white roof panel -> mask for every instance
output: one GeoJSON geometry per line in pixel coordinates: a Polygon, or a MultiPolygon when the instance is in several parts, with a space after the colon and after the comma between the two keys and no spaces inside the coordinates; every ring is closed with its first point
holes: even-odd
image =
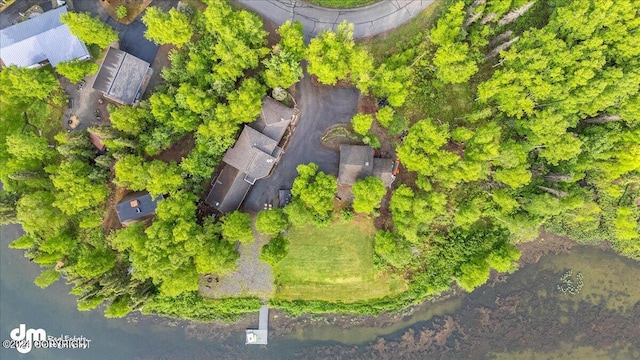
{"type": "Polygon", "coordinates": [[[63,61],[68,61],[89,56],[88,50],[82,42],[70,32],[67,26],[60,21],[60,16],[67,12],[66,5],[7,28],[0,30],[0,57],[6,66],[13,65],[24,67],[30,67],[48,59],[53,66],[63,61]]]}

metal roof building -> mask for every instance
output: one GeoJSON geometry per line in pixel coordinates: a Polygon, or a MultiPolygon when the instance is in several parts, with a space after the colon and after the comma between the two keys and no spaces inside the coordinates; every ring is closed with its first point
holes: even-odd
{"type": "Polygon", "coordinates": [[[47,60],[54,67],[61,62],[77,59],[86,59],[90,57],[89,53],[86,47],[77,37],[72,34],[67,26],[60,21],[60,16],[68,11],[65,5],[7,28],[0,30],[0,58],[5,66],[15,65],[19,67],[36,67],[47,60]]]}
{"type": "Polygon", "coordinates": [[[140,97],[146,86],[145,81],[151,75],[152,71],[149,63],[123,51],[112,47],[110,47],[107,52],[96,77],[93,85],[93,89],[103,92],[106,97],[123,104],[131,105],[140,97]]]}

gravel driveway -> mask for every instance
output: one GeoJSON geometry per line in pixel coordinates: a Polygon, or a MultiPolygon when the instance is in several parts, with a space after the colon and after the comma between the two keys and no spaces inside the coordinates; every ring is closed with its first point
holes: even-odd
{"type": "Polygon", "coordinates": [[[316,163],[321,171],[337,176],[339,161],[339,153],[324,149],[321,144],[320,139],[324,130],[333,125],[340,123],[349,123],[352,117],[356,113],[359,93],[356,88],[345,88],[313,85],[310,77],[307,73],[297,86],[296,100],[301,113],[296,129],[285,152],[271,177],[264,179],[258,180],[251,190],[244,203],[243,208],[250,211],[258,211],[263,209],[265,203],[278,204],[278,189],[290,189],[294,179],[297,175],[296,168],[299,164],[316,163]]]}
{"type": "MultiPolygon", "coordinates": [[[[262,246],[269,242],[269,237],[260,235],[254,228],[254,242],[250,244],[241,244],[239,249],[240,257],[237,263],[238,267],[237,271],[215,278],[215,275],[210,277],[204,276],[201,277],[199,292],[205,297],[218,298],[243,295],[265,298],[270,297],[274,289],[274,283],[273,272],[270,266],[264,262],[259,260],[262,246]]],[[[255,223],[255,216],[253,220],[255,223]]]]}

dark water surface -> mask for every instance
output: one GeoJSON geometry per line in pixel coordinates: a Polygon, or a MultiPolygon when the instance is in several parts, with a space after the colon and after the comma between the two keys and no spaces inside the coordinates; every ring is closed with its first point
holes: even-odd
{"type": "MultiPolygon", "coordinates": [[[[13,349],[0,349],[0,359],[211,359],[378,358],[401,359],[445,358],[500,359],[640,359],[640,263],[594,247],[575,246],[570,255],[548,255],[537,264],[527,265],[515,273],[478,289],[472,294],[418,307],[412,314],[386,327],[367,325],[346,329],[320,321],[314,325],[293,323],[285,336],[270,336],[268,347],[244,346],[244,331],[240,326],[230,327],[222,334],[206,330],[208,325],[195,325],[150,317],[135,316],[127,319],[105,319],[101,311],[77,312],[74,296],[67,295],[71,287],[60,281],[47,289],[39,289],[32,282],[39,273],[39,266],[24,259],[21,251],[7,249],[7,245],[20,234],[19,226],[5,226],[0,228],[0,340],[9,340],[9,332],[23,322],[27,328],[44,328],[48,335],[83,336],[91,340],[89,350],[34,349],[24,356],[13,349]],[[583,285],[579,292],[573,295],[558,290],[562,275],[572,269],[572,279],[575,284],[577,274],[582,273],[583,285]]],[[[277,318],[269,325],[277,326],[277,318]]]]}

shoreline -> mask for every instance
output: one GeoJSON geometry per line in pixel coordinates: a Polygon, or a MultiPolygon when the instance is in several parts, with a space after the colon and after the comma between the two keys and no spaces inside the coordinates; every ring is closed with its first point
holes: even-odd
{"type": "MultiPolygon", "coordinates": [[[[270,331],[272,337],[288,337],[295,332],[301,333],[308,329],[320,326],[328,326],[342,330],[347,330],[357,328],[374,328],[381,329],[380,333],[386,333],[385,329],[389,329],[406,320],[410,320],[412,315],[418,311],[441,305],[448,300],[463,300],[468,294],[453,285],[449,290],[431,300],[427,300],[394,313],[383,313],[377,316],[369,316],[333,313],[317,314],[306,314],[299,316],[288,316],[284,311],[277,309],[270,309],[270,331]]],[[[547,255],[568,255],[575,246],[585,246],[598,248],[604,251],[612,251],[607,242],[596,244],[581,244],[565,236],[543,231],[535,240],[516,245],[522,254],[519,263],[519,271],[524,266],[540,262],[547,255]]],[[[224,340],[253,325],[256,320],[253,313],[234,323],[214,322],[203,323],[187,320],[170,319],[159,316],[152,316],[158,321],[164,321],[183,328],[187,336],[202,340],[211,339],[224,340]]],[[[505,282],[512,274],[498,273],[492,270],[491,276],[486,284],[492,287],[501,282],[505,282]]],[[[136,314],[137,319],[149,316],[136,314]]],[[[404,327],[412,326],[414,323],[407,323],[404,327]]],[[[434,313],[432,317],[440,316],[434,313]]],[[[416,323],[425,320],[417,320],[416,323]]]]}

